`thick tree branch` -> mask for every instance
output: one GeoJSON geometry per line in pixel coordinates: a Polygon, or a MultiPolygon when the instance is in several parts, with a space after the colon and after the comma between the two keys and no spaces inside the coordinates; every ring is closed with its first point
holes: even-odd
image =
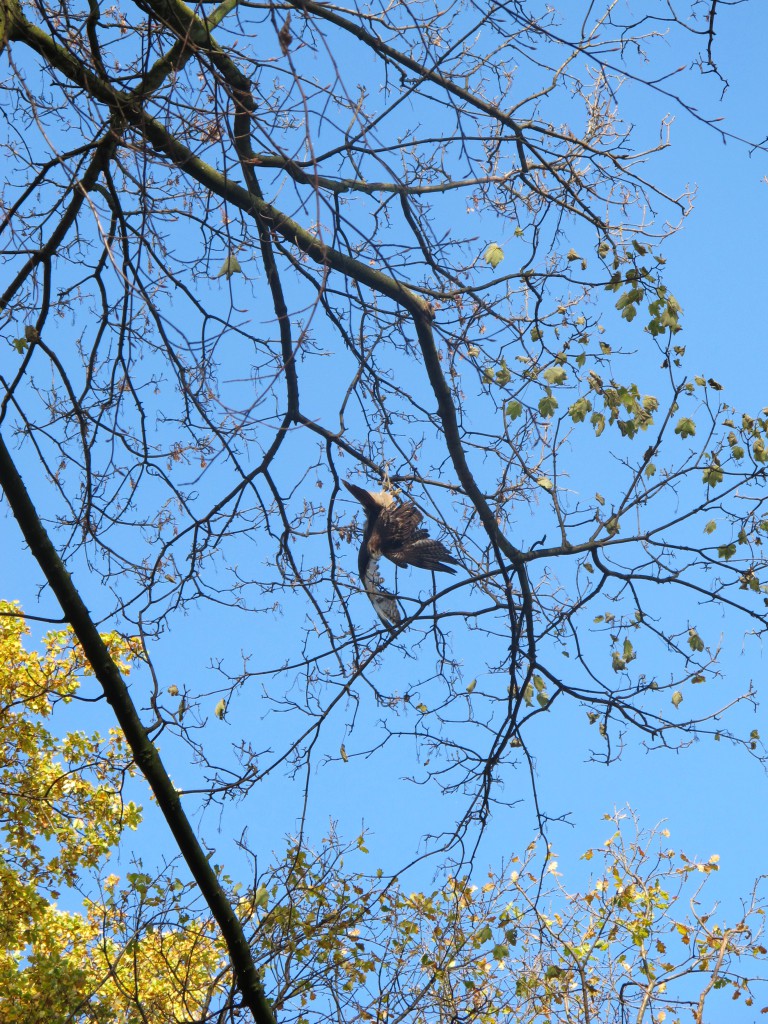
{"type": "Polygon", "coordinates": [[[244,1001],[251,1011],[256,1024],[275,1024],[273,1012],[263,990],[244,931],[181,805],[181,801],[155,746],[151,741],[141,721],[128,689],[79,593],[53,545],[4,442],[0,436],[0,484],[27,543],[74,631],[130,746],[137,765],[148,782],[186,863],[221,930],[244,1001]]]}

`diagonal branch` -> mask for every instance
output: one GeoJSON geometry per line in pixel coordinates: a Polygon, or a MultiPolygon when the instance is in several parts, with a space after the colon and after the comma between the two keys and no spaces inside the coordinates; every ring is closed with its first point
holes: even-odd
{"type": "Polygon", "coordinates": [[[64,613],[74,631],[130,746],[137,765],[148,782],[178,846],[218,925],[225,940],[240,991],[257,1024],[275,1024],[274,1014],[265,994],[243,929],[181,805],[181,801],[158,752],[141,721],[128,689],[79,593],[53,545],[4,442],[0,436],[0,484],[31,551],[40,566],[64,613]]]}

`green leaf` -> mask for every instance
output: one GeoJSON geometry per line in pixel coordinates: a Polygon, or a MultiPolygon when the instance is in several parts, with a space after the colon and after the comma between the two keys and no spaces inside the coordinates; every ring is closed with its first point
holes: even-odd
{"type": "Polygon", "coordinates": [[[494,270],[504,258],[504,250],[496,243],[491,243],[486,250],[484,257],[485,260],[494,270]]]}
{"type": "Polygon", "coordinates": [[[690,436],[694,436],[696,432],[695,422],[691,419],[687,417],[683,417],[678,422],[675,428],[674,432],[679,435],[684,439],[690,436]]]}
{"type": "Polygon", "coordinates": [[[634,305],[629,304],[624,307],[621,314],[623,318],[630,322],[636,317],[637,310],[634,305]]]}
{"type": "Polygon", "coordinates": [[[557,385],[561,384],[566,380],[567,376],[566,370],[561,366],[552,366],[543,371],[543,378],[551,385],[557,385]]]}
{"type": "Polygon", "coordinates": [[[558,407],[558,401],[550,394],[548,394],[539,401],[538,407],[539,412],[543,417],[548,418],[552,416],[558,407]]]}
{"type": "Polygon", "coordinates": [[[507,404],[505,412],[508,418],[513,421],[520,417],[523,411],[523,406],[518,400],[512,400],[507,404]]]}
{"type": "Polygon", "coordinates": [[[228,281],[234,274],[238,273],[242,274],[243,272],[238,260],[235,254],[230,253],[225,259],[219,271],[215,276],[217,279],[225,275],[228,281]]]}
{"type": "Polygon", "coordinates": [[[587,414],[592,412],[592,402],[587,398],[578,398],[567,411],[573,423],[583,423],[587,418],[587,414]]]}
{"type": "Polygon", "coordinates": [[[606,531],[610,537],[616,536],[620,531],[620,524],[617,517],[613,515],[605,524],[606,531]]]}
{"type": "Polygon", "coordinates": [[[13,344],[17,352],[21,354],[30,346],[40,341],[40,336],[36,328],[32,325],[26,325],[24,329],[24,337],[13,340],[13,344]]]}
{"type": "Polygon", "coordinates": [[[688,644],[691,649],[696,652],[703,652],[705,648],[705,644],[697,632],[694,628],[690,628],[689,631],[688,644]]]}
{"type": "Polygon", "coordinates": [[[501,359],[500,368],[496,371],[495,378],[496,385],[503,387],[507,385],[511,379],[511,374],[504,358],[501,359]]]}

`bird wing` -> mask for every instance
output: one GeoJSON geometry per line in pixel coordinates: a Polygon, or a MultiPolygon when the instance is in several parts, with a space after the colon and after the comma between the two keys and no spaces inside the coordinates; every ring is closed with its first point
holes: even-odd
{"type": "Polygon", "coordinates": [[[441,541],[430,538],[426,530],[420,527],[423,517],[420,511],[410,501],[398,506],[392,506],[381,513],[377,539],[380,543],[381,553],[396,565],[404,567],[409,565],[434,571],[456,573],[450,564],[459,564],[457,560],[447,549],[441,541]]]}
{"type": "Polygon", "coordinates": [[[399,565],[408,565],[433,571],[438,571],[455,574],[456,570],[451,566],[459,564],[458,560],[448,551],[441,541],[424,536],[404,545],[393,560],[399,565]]]}
{"type": "Polygon", "coordinates": [[[423,518],[419,509],[411,502],[406,502],[400,505],[391,505],[380,512],[378,524],[378,531],[382,544],[382,553],[389,557],[388,548],[395,551],[402,545],[410,541],[416,536],[422,534],[426,535],[424,530],[418,530],[423,518]]]}

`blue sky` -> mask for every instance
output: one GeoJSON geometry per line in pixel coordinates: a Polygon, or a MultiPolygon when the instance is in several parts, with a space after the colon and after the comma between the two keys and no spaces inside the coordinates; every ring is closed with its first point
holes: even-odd
{"type": "MultiPolygon", "coordinates": [[[[726,146],[711,127],[698,124],[666,97],[628,86],[628,110],[651,138],[664,114],[673,113],[672,147],[654,159],[652,175],[673,190],[696,187],[693,210],[665,248],[667,280],[685,311],[683,335],[690,371],[717,378],[735,407],[753,412],[767,404],[763,302],[768,157],[732,140],[726,146]]],[[[565,815],[568,823],[552,824],[549,837],[564,869],[608,830],[600,818],[617,807],[631,805],[648,828],[666,818],[674,845],[703,858],[720,853],[722,868],[717,887],[725,902],[735,901],[766,868],[768,825],[764,812],[768,783],[760,765],[724,742],[700,741],[681,752],[645,751],[631,734],[621,760],[607,768],[587,761],[593,740],[584,712],[554,710],[531,725],[540,801],[553,816],[565,815]]],[[[442,831],[462,805],[462,798],[441,796],[434,788],[402,781],[414,768],[396,745],[371,758],[357,757],[375,720],[376,709],[368,701],[351,736],[345,728],[350,716],[331,722],[311,772],[308,835],[318,840],[333,819],[342,835],[352,838],[363,826],[371,830],[369,863],[393,870],[411,857],[422,834],[442,831]],[[342,742],[351,760],[344,764],[337,755],[342,742]]],[[[227,757],[232,738],[247,737],[256,749],[267,748],[295,726],[276,715],[264,720],[258,680],[249,679],[224,723],[214,718],[218,681],[210,666],[222,658],[228,671],[237,672],[242,652],[256,665],[280,662],[288,639],[305,611],[298,600],[281,618],[267,614],[246,618],[212,605],[194,609],[174,619],[173,628],[158,638],[153,653],[161,688],[186,683],[209,694],[202,703],[207,722],[201,731],[212,760],[227,757]]],[[[722,11],[716,50],[730,85],[720,105],[716,79],[689,75],[680,88],[693,91],[702,113],[725,117],[723,128],[757,141],[765,131],[764,104],[768,76],[763,50],[768,33],[768,8],[752,3],[722,11]]],[[[283,835],[294,830],[301,807],[300,783],[279,773],[241,804],[194,814],[207,841],[218,848],[224,861],[238,856],[233,843],[244,826],[263,857],[281,848],[283,835]]],[[[529,783],[523,767],[506,774],[504,796],[521,804],[495,814],[477,857],[493,864],[528,844],[533,828],[529,783]]],[[[18,599],[29,612],[57,615],[51,596],[41,591],[38,570],[21,545],[15,523],[5,513],[0,521],[0,549],[7,553],[2,577],[4,598],[18,599]]],[[[751,679],[762,689],[766,666],[759,640],[744,643],[728,619],[722,618],[724,689],[751,679]]],[[[378,671],[402,674],[404,686],[430,671],[430,653],[417,651],[413,659],[393,655],[378,671]]],[[[174,778],[185,788],[193,788],[189,752],[167,737],[160,743],[174,778]]],[[[103,610],[105,593],[81,561],[72,569],[92,611],[103,610]]],[[[766,711],[738,710],[738,720],[768,736],[766,711]]],[[[140,834],[138,851],[152,857],[165,826],[153,821],[153,838],[140,834]]],[[[234,277],[230,288],[237,308],[248,308],[248,283],[234,277]]],[[[467,664],[481,655],[467,636],[455,654],[467,664]]],[[[45,501],[45,485],[24,462],[31,488],[45,501]]],[[[364,598],[357,596],[352,606],[356,622],[370,613],[364,598]]],[[[338,556],[354,571],[355,546],[342,545],[338,556]]],[[[209,286],[226,308],[229,292],[222,279],[209,286]]],[[[80,707],[62,716],[62,728],[81,721],[80,707]]],[[[414,886],[431,877],[433,863],[414,872],[414,886]]],[[[254,557],[250,540],[242,539],[242,562],[254,557]]],[[[93,727],[107,728],[107,719],[94,709],[93,727]]],[[[708,616],[713,632],[718,630],[718,612],[708,616]]],[[[350,521],[355,511],[351,500],[344,507],[350,521]]],[[[478,671],[479,685],[494,685],[478,671]]],[[[246,273],[259,274],[243,260],[246,273]]],[[[670,51],[669,67],[679,59],[670,51]]],[[[313,499],[328,495],[320,487],[313,499]]]]}

